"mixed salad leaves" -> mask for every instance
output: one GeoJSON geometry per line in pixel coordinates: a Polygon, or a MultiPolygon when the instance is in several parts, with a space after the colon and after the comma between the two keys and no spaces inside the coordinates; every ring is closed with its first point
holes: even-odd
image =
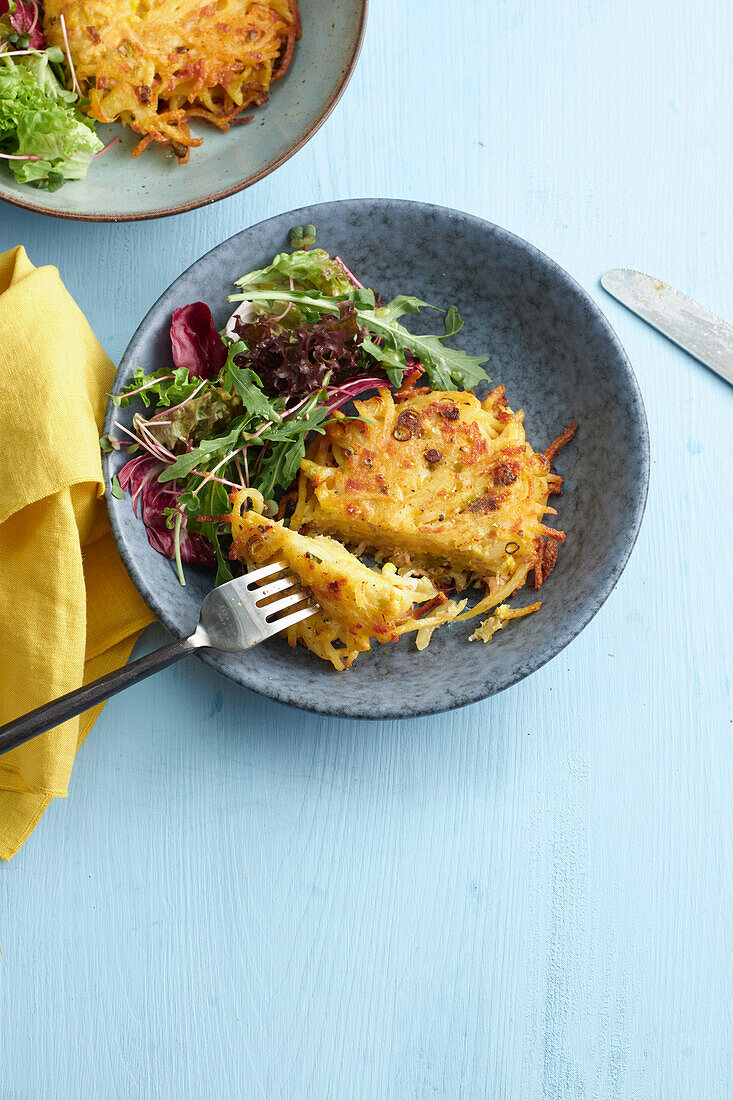
{"type": "Polygon", "coordinates": [[[139,367],[129,385],[112,400],[119,407],[138,402],[131,429],[116,421],[114,433],[100,441],[104,450],[125,448],[133,455],[113,481],[113,493],[120,496],[129,489],[136,514],[139,505],[151,546],[177,562],[180,582],[184,584],[183,561],[216,567],[218,584],[233,577],[228,555],[229,493],[245,488],[261,493],[272,516],[283,510],[277,501],[295,482],[310,433],[322,431],[334,412],[368,390],[387,385],[398,387],[423,375],[434,389],[472,388],[487,379],[481,365],[487,358],[470,355],[444,342],[462,328],[455,306],[446,311],[442,335],[416,335],[403,326],[400,318],[431,306],[417,298],[401,294],[384,305],[371,289],[363,287],[339,259],[314,246],[316,229],[309,225],[291,231],[291,243],[305,246],[277,256],[269,266],[241,277],[228,301],[243,303],[220,334],[208,306],[198,301],[175,311],[171,320],[172,365],[146,373],[139,367]]]}
{"type": "Polygon", "coordinates": [[[65,54],[59,47],[48,47],[43,36],[37,0],[0,0],[0,160],[18,181],[51,191],[57,190],[65,181],[83,179],[93,158],[103,150],[103,144],[94,132],[93,124],[80,110],[81,99],[76,91],[67,90],[64,69],[65,54]]]}

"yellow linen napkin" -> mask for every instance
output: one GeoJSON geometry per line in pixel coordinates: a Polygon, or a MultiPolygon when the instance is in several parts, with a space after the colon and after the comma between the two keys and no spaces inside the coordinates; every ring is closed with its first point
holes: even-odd
{"type": "MultiPolygon", "coordinates": [[[[125,663],[141,630],[153,619],[120,562],[106,519],[99,438],[114,368],[53,266],[35,268],[21,246],[0,256],[0,620],[0,725],[125,663]]],[[[75,755],[101,711],[101,705],[0,757],[0,858],[8,860],[25,841],[53,797],[65,797],[75,755]]]]}

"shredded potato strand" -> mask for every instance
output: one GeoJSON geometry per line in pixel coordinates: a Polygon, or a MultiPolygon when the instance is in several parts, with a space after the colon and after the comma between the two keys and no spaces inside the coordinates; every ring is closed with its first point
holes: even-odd
{"type": "Polygon", "coordinates": [[[45,35],[51,44],[64,45],[64,25],[81,94],[89,98],[88,115],[101,122],[122,121],[142,136],[133,154],[138,155],[154,143],[171,147],[181,162],[187,161],[190,148],[202,143],[191,135],[188,123],[193,118],[202,118],[225,130],[243,109],[266,102],[271,82],[285,75],[301,27],[296,0],[214,0],[203,4],[189,0],[85,0],[45,0],[43,21],[45,35]]]}
{"type": "MultiPolygon", "coordinates": [[[[302,644],[339,670],[348,668],[359,653],[369,649],[371,640],[396,641],[403,633],[414,633],[418,650],[426,647],[438,626],[486,616],[470,638],[486,642],[509,621],[538,611],[540,603],[512,609],[505,602],[532,577],[537,589],[554,566],[564,533],[543,524],[550,493],[558,492],[562,480],[551,471],[551,458],[534,451],[525,438],[523,412],[509,409],[501,386],[482,403],[471,392],[443,392],[406,389],[394,395],[386,388],[368,400],[355,402],[360,420],[336,414],[312,443],[302,464],[290,526],[263,517],[264,502],[250,490],[232,494],[232,553],[249,567],[284,558],[314,597],[320,609],[315,616],[287,630],[290,645],[302,644]],[[457,591],[473,585],[483,589],[483,595],[473,607],[447,598],[446,589],[457,591]],[[357,556],[366,552],[385,563],[381,569],[368,567],[357,556]]],[[[550,448],[552,458],[575,431],[573,425],[550,448]]]]}
{"type": "Polygon", "coordinates": [[[545,535],[562,539],[565,535],[542,525],[552,481],[549,462],[526,442],[522,412],[515,414],[504,404],[503,393],[495,391],[482,405],[471,392],[421,394],[397,404],[386,388],[373,398],[355,403],[362,421],[342,419],[330,424],[311,447],[302,465],[296,508],[291,527],[337,536],[351,546],[360,543],[371,552],[420,569],[439,581],[480,582],[502,592],[520,587],[544,551],[545,535]]]}
{"type": "MultiPolygon", "coordinates": [[[[335,536],[359,553],[367,552],[429,576],[436,584],[461,590],[471,585],[485,588],[482,600],[456,618],[462,621],[491,612],[524,586],[531,574],[538,589],[557,558],[557,544],[565,533],[543,525],[543,515],[552,510],[546,501],[562,480],[551,472],[548,456],[534,451],[525,438],[523,410],[515,413],[507,405],[503,386],[498,387],[482,404],[471,392],[406,391],[393,395],[386,388],[369,400],[355,402],[361,422],[338,417],[312,445],[302,467],[291,528],[335,536]]],[[[473,635],[485,641],[512,616],[503,613],[499,625],[473,635]]],[[[557,453],[557,443],[573,437],[575,425],[553,444],[552,457],[557,453]]],[[[522,613],[538,609],[538,602],[522,613]]]]}
{"type": "Polygon", "coordinates": [[[287,629],[287,639],[292,646],[300,643],[341,671],[349,667],[359,653],[368,650],[372,639],[385,643],[396,640],[405,633],[418,631],[418,648],[424,648],[433,630],[442,623],[454,620],[465,606],[446,599],[427,578],[408,572],[401,574],[394,568],[374,569],[368,567],[335,540],[322,536],[303,536],[252,510],[243,511],[249,492],[241,491],[233,494],[232,530],[233,538],[232,555],[241,559],[248,568],[283,559],[311,592],[319,607],[316,615],[287,629]],[[432,608],[421,617],[420,606],[432,608]]]}

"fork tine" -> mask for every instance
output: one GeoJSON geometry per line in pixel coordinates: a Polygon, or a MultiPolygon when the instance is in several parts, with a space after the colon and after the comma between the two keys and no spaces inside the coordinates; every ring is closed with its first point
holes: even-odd
{"type": "Polygon", "coordinates": [[[257,605],[261,607],[261,601],[270,597],[275,594],[284,590],[300,584],[300,580],[295,575],[290,575],[283,578],[279,579],[252,591],[251,595],[255,596],[257,605]]]}
{"type": "Polygon", "coordinates": [[[310,606],[283,618],[267,624],[272,634],[278,633],[287,628],[314,615],[319,609],[315,606],[310,606]]]}
{"type": "Polygon", "coordinates": [[[250,582],[255,583],[290,567],[284,562],[276,562],[251,571],[245,574],[247,585],[249,587],[250,582]]]}
{"type": "Polygon", "coordinates": [[[277,614],[294,605],[302,602],[310,598],[310,593],[301,587],[295,592],[287,595],[263,607],[258,607],[258,611],[264,612],[268,621],[272,615],[277,614]]]}

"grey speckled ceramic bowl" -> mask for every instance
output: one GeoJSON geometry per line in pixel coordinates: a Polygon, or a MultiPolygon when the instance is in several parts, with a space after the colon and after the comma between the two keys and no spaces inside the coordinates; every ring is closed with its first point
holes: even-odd
{"type": "MultiPolygon", "coordinates": [[[[455,341],[473,353],[489,351],[491,378],[505,383],[511,406],[525,408],[528,437],[539,451],[575,418],[581,424],[576,438],[561,454],[556,467],[565,478],[564,496],[555,499],[560,514],[556,522],[567,534],[554,572],[542,590],[542,610],[504,629],[488,644],[468,641],[470,623],[441,627],[426,651],[418,653],[409,637],[394,645],[376,645],[347,672],[338,673],[304,649],[293,650],[278,638],[239,656],[208,654],[201,658],[235,682],[288,704],[328,714],[368,718],[420,716],[471,703],[512,685],[551,659],[581,631],[607,598],[625,565],[637,535],[645,505],[649,463],[646,419],[638,387],[622,347],[599,309],[569,275],[531,245],[493,225],[463,213],[418,203],[389,200],[352,200],[309,207],[271,219],[242,232],[212,250],[178,278],[151,309],[131,341],[120,366],[115,387],[121,388],[139,365],[148,369],[170,363],[169,324],[173,309],[200,298],[209,303],[220,328],[233,308],[225,301],[235,277],[263,265],[286,246],[288,230],[294,224],[314,223],[320,245],[343,258],[360,279],[388,297],[403,291],[442,306],[456,304],[466,324],[455,341]]],[[[209,573],[187,569],[188,587],[180,588],[171,563],[150,549],[142,524],[133,517],[129,496],[119,500],[108,494],[110,519],[120,551],[135,583],[154,612],[176,637],[193,632],[202,598],[213,582],[209,573]]],[[[125,459],[113,453],[105,465],[109,480],[125,459]]],[[[106,431],[121,411],[111,406],[106,431]]],[[[134,406],[122,412],[129,423],[134,406]]]]}
{"type": "Polygon", "coordinates": [[[42,214],[88,221],[124,221],[162,217],[207,205],[240,191],[266,176],[297,152],[322,125],[342,94],[357,61],[366,25],[367,0],[298,0],[304,31],[286,75],[273,85],[267,105],[253,110],[254,118],[247,125],[235,125],[225,134],[204,123],[193,123],[192,129],[204,144],[192,150],[188,165],[179,165],[174,156],[154,147],[133,161],[130,154],[140,137],[121,125],[97,126],[97,133],[106,144],[119,134],[121,141],[93,163],[85,180],[69,183],[51,194],[15,182],[11,175],[0,169],[0,199],[42,214]]]}

